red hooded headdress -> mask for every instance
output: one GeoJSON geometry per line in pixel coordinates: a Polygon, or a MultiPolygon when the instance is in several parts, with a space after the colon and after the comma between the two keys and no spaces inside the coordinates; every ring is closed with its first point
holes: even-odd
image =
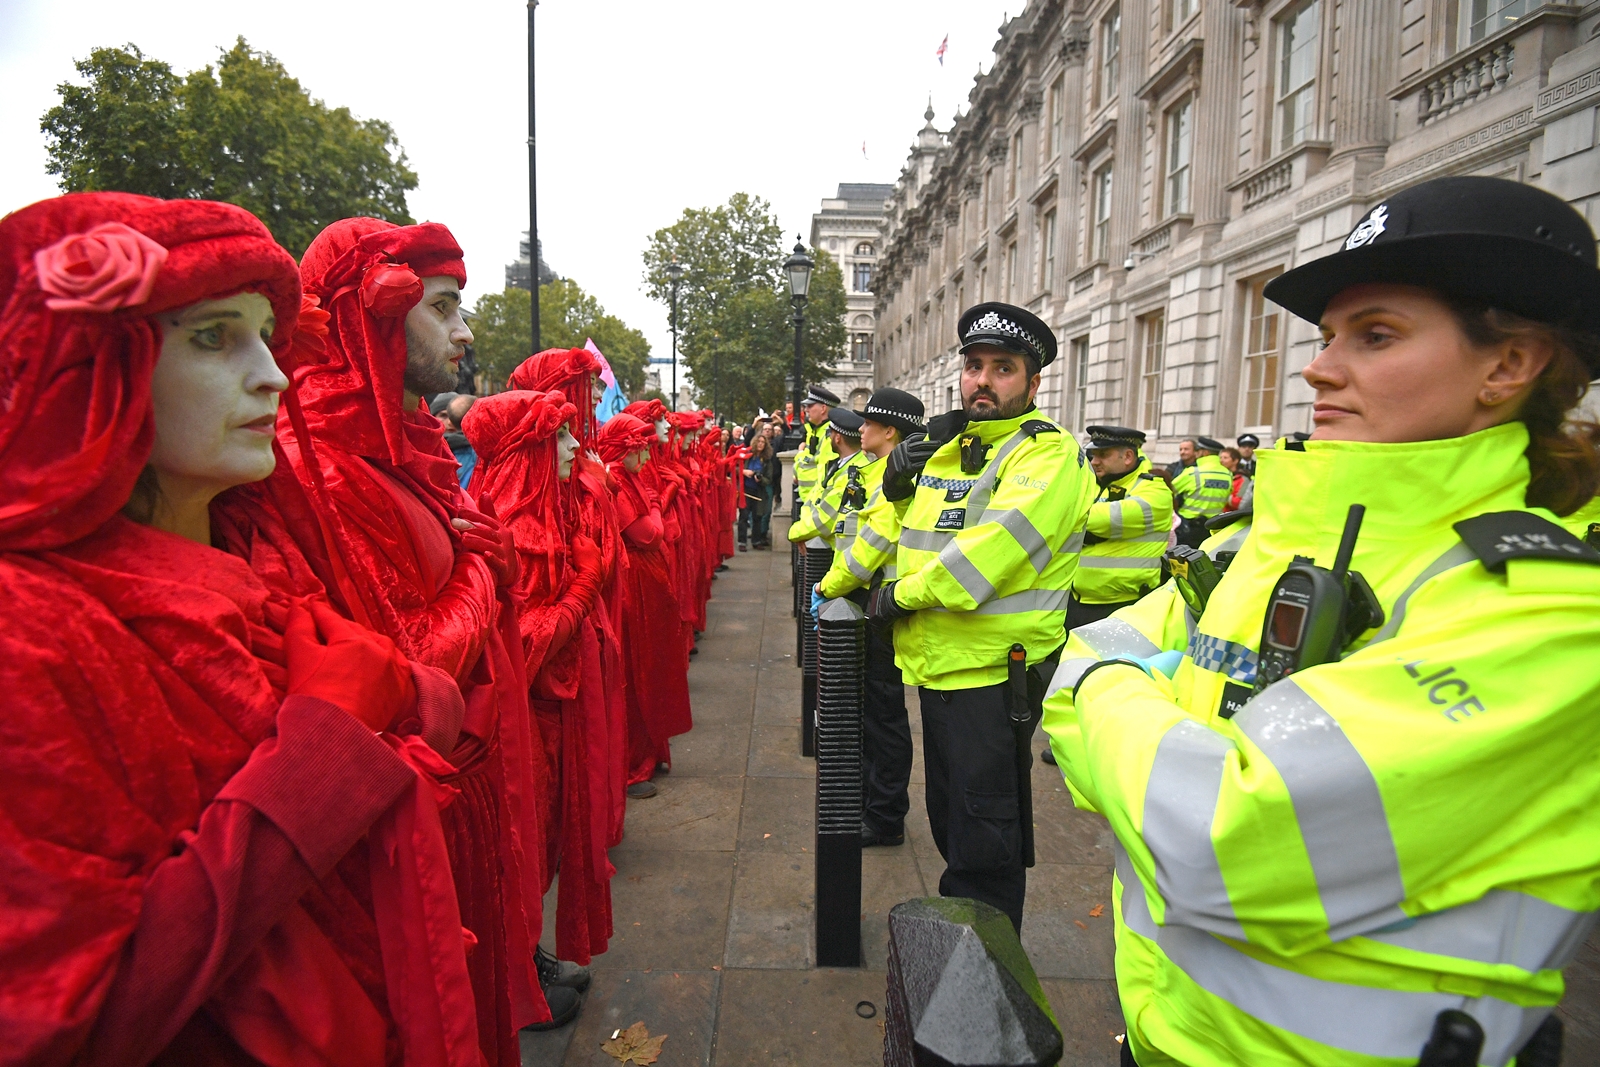
{"type": "Polygon", "coordinates": [[[578,409],[573,432],[584,448],[592,448],[595,434],[594,406],[590,401],[593,378],[600,370],[600,362],[592,352],[585,348],[543,350],[524,361],[508,376],[507,388],[512,390],[559,391],[578,409]]]}
{"type": "Polygon", "coordinates": [[[621,461],[628,454],[646,448],[656,440],[654,425],[623,411],[615,415],[602,426],[597,439],[597,449],[603,461],[609,464],[621,461]]]}

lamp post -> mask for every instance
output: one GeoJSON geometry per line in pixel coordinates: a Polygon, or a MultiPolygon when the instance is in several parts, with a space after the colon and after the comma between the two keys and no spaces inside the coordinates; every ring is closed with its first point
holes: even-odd
{"type": "Polygon", "coordinates": [[[678,395],[677,371],[678,367],[678,287],[685,270],[674,257],[665,269],[670,280],[671,292],[671,310],[670,325],[672,337],[672,383],[671,410],[675,412],[678,395]]]}
{"type": "Polygon", "coordinates": [[[531,282],[531,329],[532,351],[537,352],[541,349],[539,256],[537,230],[536,161],[535,123],[535,11],[539,0],[527,0],[528,32],[528,186],[530,213],[529,247],[531,282]]]}
{"type": "Polygon", "coordinates": [[[802,349],[804,307],[808,299],[809,285],[814,262],[807,254],[802,241],[797,234],[797,242],[790,257],[784,263],[791,302],[793,308],[794,344],[793,400],[796,423],[803,437],[802,414],[802,401],[804,386],[804,375],[802,349]]]}

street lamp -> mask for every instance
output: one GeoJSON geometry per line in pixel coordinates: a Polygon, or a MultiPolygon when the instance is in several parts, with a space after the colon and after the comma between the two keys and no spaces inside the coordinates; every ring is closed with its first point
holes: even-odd
{"type": "Polygon", "coordinates": [[[808,256],[801,240],[797,234],[797,242],[792,253],[784,263],[791,302],[794,309],[793,319],[794,329],[794,358],[793,401],[797,428],[802,421],[802,395],[804,387],[804,376],[802,352],[802,340],[804,308],[808,298],[809,284],[815,262],[808,256]]]}
{"type": "Polygon", "coordinates": [[[529,242],[531,305],[531,330],[532,352],[538,352],[541,348],[539,249],[537,221],[536,166],[535,51],[535,11],[539,0],[527,0],[528,32],[528,187],[530,218],[529,242]]]}
{"type": "Polygon", "coordinates": [[[671,287],[671,315],[670,322],[672,338],[672,385],[671,410],[675,412],[678,395],[677,370],[678,330],[678,287],[685,270],[674,257],[666,268],[671,287]]]}

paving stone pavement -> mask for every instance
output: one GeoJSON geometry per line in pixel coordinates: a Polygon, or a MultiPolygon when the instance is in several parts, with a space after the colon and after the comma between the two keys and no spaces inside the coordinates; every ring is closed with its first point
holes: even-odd
{"type": "MultiPolygon", "coordinates": [[[[907,845],[869,850],[863,855],[863,968],[819,969],[813,966],[814,762],[799,756],[800,670],[795,666],[789,561],[780,519],[774,518],[775,550],[738,553],[714,584],[706,632],[689,670],[695,729],[673,741],[673,768],[654,799],[628,802],[625,840],[612,852],[615,935],[608,951],[593,962],[593,984],[579,1020],[557,1032],[521,1035],[524,1067],[615,1067],[599,1045],[615,1031],[642,1020],[653,1034],[667,1034],[659,1065],[685,1065],[881,1065],[888,910],[904,899],[935,894],[942,865],[929,833],[923,801],[921,756],[914,761],[907,845]],[[863,1021],[854,1010],[861,999],[877,1006],[878,1018],[863,1021]]],[[[1069,1067],[1114,1067],[1124,1026],[1116,998],[1110,897],[1113,836],[1102,818],[1074,810],[1057,770],[1036,761],[1034,783],[1037,865],[1031,872],[1022,939],[1062,1028],[1069,1067]]],[[[1600,940],[1596,935],[1568,973],[1566,1064],[1600,1064],[1600,940]]],[[[920,725],[914,689],[907,691],[913,735],[920,750],[920,725]]],[[[553,945],[554,888],[546,904],[546,946],[553,945]]]]}

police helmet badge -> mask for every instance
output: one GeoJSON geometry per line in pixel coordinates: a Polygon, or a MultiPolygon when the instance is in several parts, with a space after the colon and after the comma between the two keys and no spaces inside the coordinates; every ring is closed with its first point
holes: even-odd
{"type": "Polygon", "coordinates": [[[1344,246],[1345,250],[1353,250],[1368,244],[1384,232],[1388,216],[1387,204],[1380,203],[1358,224],[1348,237],[1344,246]]]}

